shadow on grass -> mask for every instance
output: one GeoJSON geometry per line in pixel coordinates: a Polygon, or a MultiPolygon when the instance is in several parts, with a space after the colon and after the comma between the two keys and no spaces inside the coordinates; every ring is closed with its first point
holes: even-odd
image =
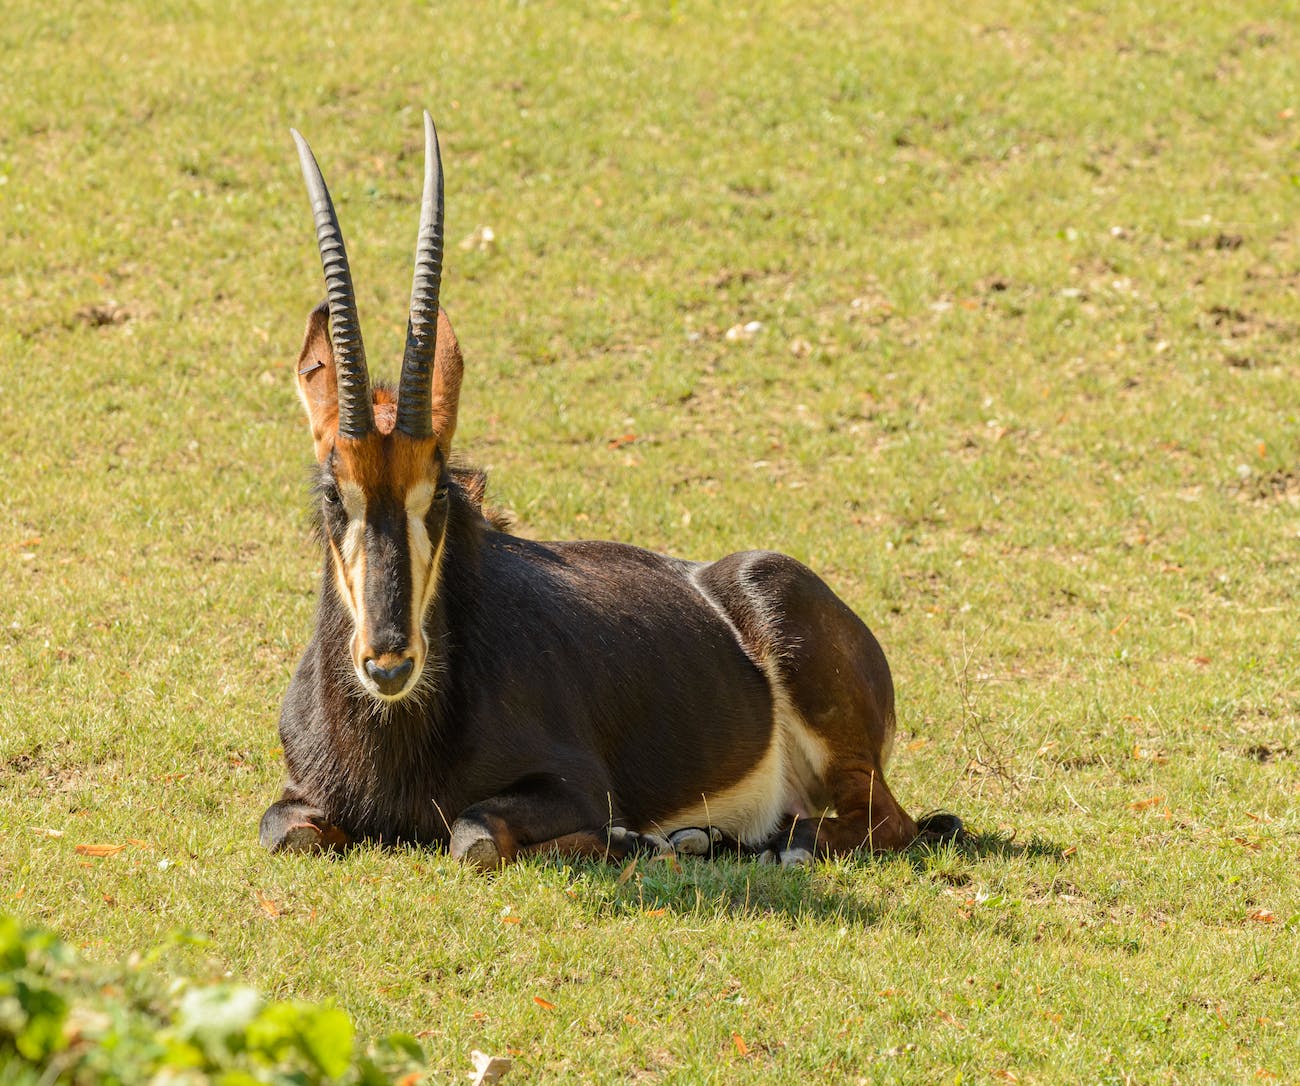
{"type": "Polygon", "coordinates": [[[1067,859],[1070,853],[1066,848],[1036,834],[1026,842],[1018,842],[1014,836],[996,833],[967,833],[961,842],[951,847],[960,854],[976,859],[997,858],[1030,858],[1067,859]]]}
{"type": "Polygon", "coordinates": [[[1036,835],[1023,843],[1001,833],[969,833],[959,843],[917,844],[901,853],[857,856],[794,869],[758,863],[753,857],[728,854],[712,859],[641,859],[622,868],[592,862],[574,865],[574,874],[583,885],[584,895],[603,916],[643,915],[661,910],[681,917],[709,921],[730,917],[774,917],[793,923],[837,923],[856,927],[876,925],[895,911],[897,900],[894,892],[918,876],[937,881],[964,883],[969,880],[969,865],[987,860],[1013,860],[1023,858],[1066,860],[1064,848],[1036,835]],[[911,866],[912,877],[900,876],[899,863],[911,866]]]}

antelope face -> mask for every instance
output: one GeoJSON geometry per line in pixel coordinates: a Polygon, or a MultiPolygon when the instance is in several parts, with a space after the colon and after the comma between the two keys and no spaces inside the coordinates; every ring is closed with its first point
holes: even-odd
{"type": "Polygon", "coordinates": [[[428,646],[423,629],[424,614],[436,594],[447,521],[448,479],[443,457],[433,441],[414,441],[398,433],[378,433],[363,441],[338,440],[326,464],[320,488],[322,523],[337,593],[349,610],[353,626],[349,647],[353,667],[364,690],[385,701],[399,700],[418,686],[427,658],[428,646]]]}
{"type": "Polygon", "coordinates": [[[423,620],[437,594],[449,505],[448,457],[455,424],[463,362],[453,332],[438,304],[442,249],[442,184],[436,134],[426,112],[426,171],[414,286],[399,390],[371,389],[346,252],[335,211],[315,160],[302,137],[294,133],[314,212],[329,297],[310,315],[297,369],[297,389],[308,416],[320,471],[318,486],[322,528],[335,590],[353,620],[348,652],[359,684],[370,696],[391,704],[417,690],[430,653],[423,620]]]}

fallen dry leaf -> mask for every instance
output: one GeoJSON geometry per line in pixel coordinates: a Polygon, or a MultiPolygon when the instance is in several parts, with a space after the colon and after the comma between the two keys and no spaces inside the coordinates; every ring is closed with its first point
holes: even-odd
{"type": "Polygon", "coordinates": [[[666,915],[668,910],[664,907],[654,909],[646,911],[646,916],[651,917],[660,917],[666,915]]]}
{"type": "Polygon", "coordinates": [[[517,924],[521,923],[521,918],[516,916],[501,916],[501,922],[507,924],[517,924]]]}
{"type": "Polygon", "coordinates": [[[281,910],[272,899],[260,893],[256,895],[257,903],[264,913],[271,918],[278,918],[281,914],[281,910]]]}
{"type": "Polygon", "coordinates": [[[545,999],[539,996],[534,996],[533,1001],[539,1006],[546,1010],[556,1010],[556,1005],[545,999]]]}
{"type": "Polygon", "coordinates": [[[638,859],[634,857],[623,869],[616,881],[616,885],[624,885],[632,876],[635,872],[637,867],[638,859]]]}
{"type": "Polygon", "coordinates": [[[129,845],[123,844],[114,845],[110,844],[80,844],[75,846],[75,852],[81,855],[96,857],[105,857],[114,855],[126,849],[129,845]]]}
{"type": "Polygon", "coordinates": [[[1266,908],[1261,908],[1252,909],[1247,915],[1247,919],[1260,923],[1270,924],[1275,922],[1276,918],[1273,912],[1266,908]]]}
{"type": "Polygon", "coordinates": [[[1127,805],[1129,809],[1135,811],[1143,811],[1159,804],[1164,801],[1165,796],[1163,794],[1144,800],[1135,801],[1127,805]]]}
{"type": "Polygon", "coordinates": [[[738,1033],[733,1033],[732,1040],[734,1046],[739,1056],[744,1057],[749,1056],[750,1051],[742,1036],[738,1033]]]}

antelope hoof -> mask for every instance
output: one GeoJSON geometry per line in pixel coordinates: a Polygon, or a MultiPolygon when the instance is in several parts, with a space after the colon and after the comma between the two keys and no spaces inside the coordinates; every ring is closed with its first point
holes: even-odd
{"type": "Polygon", "coordinates": [[[712,827],[708,829],[689,827],[671,833],[667,840],[673,850],[680,855],[704,857],[710,856],[714,847],[722,841],[722,835],[720,831],[712,827]]]}
{"type": "Polygon", "coordinates": [[[459,819],[453,824],[449,849],[450,855],[484,872],[498,871],[509,859],[489,827],[476,820],[459,819]]]}
{"type": "Polygon", "coordinates": [[[483,836],[471,841],[457,857],[464,862],[486,873],[495,872],[503,866],[504,858],[495,841],[489,836],[483,836]]]}
{"type": "Polygon", "coordinates": [[[350,838],[342,831],[332,826],[320,826],[310,823],[297,823],[285,827],[280,834],[273,836],[264,836],[262,843],[274,853],[284,852],[311,853],[342,849],[350,843],[350,838]]]}
{"type": "Polygon", "coordinates": [[[674,854],[673,845],[662,836],[651,833],[639,833],[621,826],[610,826],[607,830],[609,853],[612,858],[622,859],[632,855],[653,857],[674,854]]]}
{"type": "Polygon", "coordinates": [[[921,843],[932,843],[959,842],[967,835],[962,820],[956,815],[946,812],[935,812],[922,816],[918,821],[918,834],[916,840],[921,843]]]}
{"type": "Polygon", "coordinates": [[[804,868],[810,866],[814,859],[813,853],[804,847],[793,847],[782,850],[779,855],[781,868],[804,868]]]}
{"type": "Polygon", "coordinates": [[[285,827],[282,835],[269,846],[273,852],[290,852],[309,853],[323,851],[325,847],[322,833],[319,828],[309,822],[285,827]]]}
{"type": "Polygon", "coordinates": [[[262,845],[272,852],[316,853],[331,849],[341,849],[351,842],[346,833],[327,822],[312,809],[300,804],[275,804],[266,811],[259,825],[259,838],[262,845]]]}
{"type": "Polygon", "coordinates": [[[814,854],[810,849],[789,843],[785,839],[787,835],[783,833],[778,835],[780,842],[770,844],[755,856],[755,862],[761,866],[779,866],[787,869],[809,867],[815,860],[814,854]]]}

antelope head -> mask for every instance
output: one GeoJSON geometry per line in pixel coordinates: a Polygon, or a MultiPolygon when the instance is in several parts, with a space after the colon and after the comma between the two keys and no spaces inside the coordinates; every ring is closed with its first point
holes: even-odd
{"type": "Polygon", "coordinates": [[[297,389],[310,423],[319,470],[318,493],[327,560],[337,593],[353,620],[348,652],[358,682],[369,695],[390,704],[416,691],[430,654],[423,619],[437,593],[449,513],[449,454],[456,421],[463,362],[451,326],[438,306],[443,250],[443,182],[436,130],[426,111],[424,184],[406,343],[397,392],[371,385],[346,249],[331,198],[313,154],[299,132],[293,132],[314,215],[318,245],[327,285],[327,299],[310,314],[296,375],[297,389]]]}

